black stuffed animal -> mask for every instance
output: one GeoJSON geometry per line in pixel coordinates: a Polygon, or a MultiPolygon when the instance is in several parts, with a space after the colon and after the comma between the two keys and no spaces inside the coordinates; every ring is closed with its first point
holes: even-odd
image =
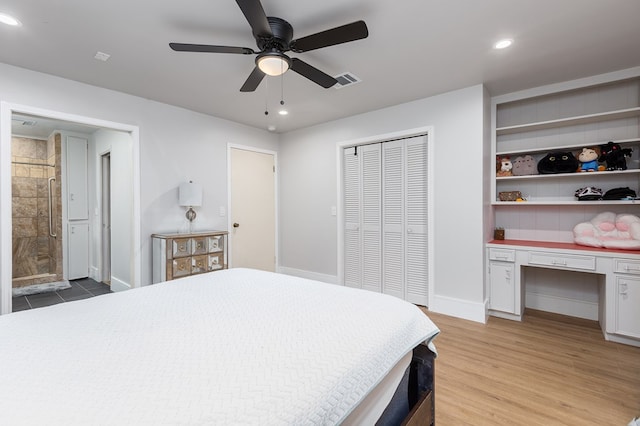
{"type": "Polygon", "coordinates": [[[600,145],[601,154],[598,160],[600,162],[606,162],[606,171],[622,170],[626,170],[627,168],[625,157],[631,157],[632,152],[632,148],[623,148],[618,144],[609,141],[606,145],[600,145]]]}

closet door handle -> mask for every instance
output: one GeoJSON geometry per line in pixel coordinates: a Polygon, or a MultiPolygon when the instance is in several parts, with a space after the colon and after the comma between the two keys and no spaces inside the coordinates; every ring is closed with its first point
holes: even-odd
{"type": "Polygon", "coordinates": [[[233,225],[231,225],[235,228],[238,228],[240,226],[239,223],[233,223],[233,225]]]}

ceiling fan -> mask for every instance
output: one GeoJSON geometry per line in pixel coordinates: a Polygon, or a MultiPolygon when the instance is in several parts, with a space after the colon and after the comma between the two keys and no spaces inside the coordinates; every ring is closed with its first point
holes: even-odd
{"type": "Polygon", "coordinates": [[[305,62],[300,59],[287,56],[285,52],[301,53],[321,48],[366,38],[369,34],[365,21],[358,21],[297,39],[293,39],[293,28],[286,20],[276,17],[267,17],[261,4],[260,0],[236,0],[245,17],[250,24],[259,52],[247,47],[239,47],[193,44],[177,43],[169,43],[170,47],[175,51],[215,53],[250,54],[257,54],[255,61],[256,66],[240,89],[241,93],[255,91],[265,75],[278,76],[290,69],[325,88],[329,88],[338,83],[336,79],[305,62]]]}

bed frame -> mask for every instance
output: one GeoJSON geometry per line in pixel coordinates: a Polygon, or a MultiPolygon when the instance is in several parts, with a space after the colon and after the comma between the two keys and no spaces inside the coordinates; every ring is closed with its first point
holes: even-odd
{"type": "Polygon", "coordinates": [[[412,360],[395,392],[394,396],[377,422],[375,426],[435,426],[435,355],[426,345],[420,344],[413,351],[412,360]]]}
{"type": "Polygon", "coordinates": [[[408,396],[410,411],[408,415],[402,423],[402,426],[435,425],[435,355],[426,345],[419,345],[414,349],[409,374],[408,396]]]}

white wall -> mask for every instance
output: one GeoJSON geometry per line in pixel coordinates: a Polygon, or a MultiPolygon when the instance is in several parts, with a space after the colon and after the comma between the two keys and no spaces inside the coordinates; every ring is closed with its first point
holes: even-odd
{"type": "Polygon", "coordinates": [[[133,152],[132,140],[128,132],[101,129],[92,134],[89,146],[89,211],[91,228],[90,249],[90,270],[95,272],[94,279],[101,280],[102,232],[101,208],[102,210],[101,190],[102,155],[110,152],[111,180],[111,256],[111,271],[112,287],[125,288],[132,282],[131,269],[132,249],[130,245],[130,236],[134,229],[133,218],[133,193],[131,183],[133,178],[132,174],[133,166],[132,162],[133,152]]]}
{"type": "Polygon", "coordinates": [[[484,216],[488,210],[486,168],[491,163],[488,158],[488,96],[482,84],[436,96],[283,134],[280,141],[280,267],[308,275],[316,274],[337,279],[337,217],[331,215],[331,207],[337,205],[336,143],[361,139],[433,125],[432,141],[435,157],[433,206],[435,227],[434,244],[434,296],[429,309],[484,322],[484,246],[488,227],[484,222],[484,216]]]}
{"type": "MultiPolygon", "coordinates": [[[[145,99],[3,64],[0,64],[0,101],[131,125],[139,127],[140,155],[140,211],[141,245],[131,249],[140,251],[142,272],[141,285],[151,284],[151,249],[150,234],[157,232],[174,232],[185,227],[184,209],[177,205],[177,188],[180,182],[190,179],[204,186],[203,205],[199,210],[194,229],[227,229],[227,219],[218,215],[220,205],[227,208],[226,163],[226,143],[248,145],[278,151],[278,136],[269,132],[145,99]]],[[[10,203],[10,184],[2,182],[2,205],[10,203]]],[[[9,237],[2,236],[2,256],[7,256],[11,247],[9,237]]],[[[3,229],[11,213],[11,209],[2,209],[3,229]]]]}

